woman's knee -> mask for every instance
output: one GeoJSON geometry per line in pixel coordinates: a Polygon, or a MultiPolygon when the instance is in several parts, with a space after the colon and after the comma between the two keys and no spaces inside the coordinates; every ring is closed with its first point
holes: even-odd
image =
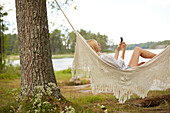
{"type": "Polygon", "coordinates": [[[141,48],[139,47],[135,47],[134,51],[141,51],[141,48]]]}

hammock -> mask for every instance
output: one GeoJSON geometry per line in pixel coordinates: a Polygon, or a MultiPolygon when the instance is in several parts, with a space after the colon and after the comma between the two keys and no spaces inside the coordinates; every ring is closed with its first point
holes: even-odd
{"type": "Polygon", "coordinates": [[[149,61],[144,64],[140,66],[131,68],[127,70],[120,70],[114,67],[101,59],[91,47],[87,44],[85,39],[77,32],[76,33],[77,35],[75,52],[74,59],[72,66],[72,72],[73,78],[77,77],[79,78],[83,76],[84,75],[88,75],[90,74],[92,93],[95,94],[103,92],[111,92],[118,98],[120,103],[124,103],[127,99],[130,99],[130,96],[134,93],[143,98],[146,97],[152,85],[154,84],[154,86],[162,90],[164,90],[168,88],[168,84],[170,77],[170,46],[169,46],[163,51],[159,54],[157,55],[149,61]]]}
{"type": "Polygon", "coordinates": [[[147,94],[153,85],[161,90],[164,90],[168,88],[168,83],[170,83],[170,46],[169,46],[163,51],[159,54],[157,55],[149,61],[140,66],[128,69],[129,70],[120,70],[114,67],[101,59],[93,49],[87,44],[85,39],[76,31],[63,11],[59,5],[56,0],[55,0],[60,9],[73,29],[76,34],[76,45],[74,59],[72,66],[72,72],[73,78],[79,77],[77,78],[79,78],[84,75],[90,76],[91,82],[92,93],[95,94],[103,92],[112,92],[118,99],[120,103],[124,103],[127,99],[130,99],[130,96],[134,93],[143,98],[147,96],[147,94]]]}

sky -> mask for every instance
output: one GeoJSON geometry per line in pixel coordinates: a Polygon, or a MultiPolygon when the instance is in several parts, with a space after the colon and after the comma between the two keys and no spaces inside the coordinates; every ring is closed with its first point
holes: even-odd
{"type": "MultiPolygon", "coordinates": [[[[72,4],[65,12],[75,29],[78,30],[83,29],[87,31],[91,31],[93,33],[99,33],[103,35],[107,35],[109,39],[113,41],[114,44],[118,44],[120,40],[120,36],[124,38],[124,40],[127,44],[142,43],[150,41],[157,41],[170,40],[170,0],[74,0],[74,3],[78,6],[78,10],[73,10],[72,4]]],[[[16,27],[15,4],[15,0],[0,0],[2,4],[5,3],[5,8],[9,10],[9,7],[14,10],[10,12],[8,18],[5,19],[10,22],[11,26],[8,32],[12,33],[16,33],[16,27]]],[[[61,11],[57,11],[60,15],[56,17],[56,15],[50,13],[50,9],[48,9],[49,30],[51,31],[57,28],[59,25],[52,25],[52,23],[59,22],[67,27],[71,30],[70,26],[63,15],[62,16],[61,11]]]]}

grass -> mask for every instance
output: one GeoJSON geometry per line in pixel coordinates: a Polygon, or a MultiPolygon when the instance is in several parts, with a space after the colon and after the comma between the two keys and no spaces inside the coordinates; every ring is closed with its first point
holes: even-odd
{"type": "Polygon", "coordinates": [[[70,96],[70,101],[75,102],[73,103],[84,105],[84,106],[90,103],[99,103],[105,100],[106,99],[99,95],[93,95],[95,96],[90,95],[86,95],[88,96],[84,96],[83,99],[81,95],[78,99],[75,95],[72,99],[70,96]]]}
{"type": "Polygon", "coordinates": [[[71,68],[68,68],[70,69],[59,71],[55,71],[55,75],[57,82],[58,86],[64,86],[69,84],[70,82],[69,81],[71,78],[72,77],[71,72],[71,68]]]}
{"type": "Polygon", "coordinates": [[[14,106],[16,102],[15,100],[15,96],[11,93],[14,88],[16,88],[18,93],[20,92],[20,79],[1,79],[0,82],[0,113],[4,113],[1,111],[5,111],[4,112],[9,110],[10,106],[12,105],[14,106]]]}
{"type": "MultiPolygon", "coordinates": [[[[57,80],[58,86],[60,89],[62,94],[66,99],[67,100],[71,102],[71,106],[73,106],[78,113],[84,112],[87,113],[98,112],[98,113],[102,112],[106,109],[107,109],[109,113],[127,112],[134,113],[144,113],[142,112],[152,113],[167,112],[170,107],[168,104],[162,104],[158,106],[150,108],[147,108],[137,107],[130,104],[136,101],[141,99],[138,96],[134,94],[131,98],[130,100],[123,104],[120,104],[113,94],[106,93],[102,93],[95,95],[90,92],[81,92],[84,91],[91,90],[90,86],[85,87],[81,88],[80,87],[70,86],[69,81],[71,77],[71,70],[69,67],[69,69],[61,71],[55,71],[55,75],[57,80]],[[101,107],[102,105],[105,106],[103,110],[101,107]]],[[[7,112],[11,109],[10,105],[16,107],[17,105],[16,101],[15,100],[15,96],[12,94],[8,92],[11,92],[15,87],[18,94],[20,93],[20,75],[17,75],[19,68],[20,67],[10,67],[6,68],[6,74],[4,70],[5,75],[0,74],[0,113],[7,112]],[[16,73],[12,75],[13,74],[7,75],[7,74],[12,73],[12,72],[16,73]]],[[[148,93],[148,97],[158,96],[161,95],[170,94],[170,88],[169,90],[161,91],[151,91],[148,93]]],[[[81,79],[83,84],[84,83],[89,83],[86,81],[90,81],[87,79],[81,79]]],[[[63,103],[63,106],[67,105],[63,103]]]]}
{"type": "Polygon", "coordinates": [[[65,82],[70,80],[71,76],[72,78],[71,72],[71,68],[66,69],[68,70],[56,71],[55,72],[56,80],[63,81],[65,82]]]}
{"type": "Polygon", "coordinates": [[[61,54],[57,55],[52,55],[53,60],[54,59],[65,58],[73,58],[74,56],[74,54],[61,54]]]}

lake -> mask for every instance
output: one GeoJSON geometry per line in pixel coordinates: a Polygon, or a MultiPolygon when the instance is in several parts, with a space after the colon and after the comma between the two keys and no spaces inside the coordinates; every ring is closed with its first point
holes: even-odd
{"type": "MultiPolygon", "coordinates": [[[[67,69],[70,67],[71,67],[72,61],[73,63],[73,58],[63,58],[59,59],[52,59],[54,70],[57,71],[67,69]]],[[[125,59],[125,63],[127,66],[129,62],[132,54],[133,52],[133,50],[126,50],[125,57],[124,61],[125,59]]],[[[165,49],[146,49],[154,53],[158,54],[164,50],[165,49]]],[[[19,60],[14,60],[10,62],[14,65],[17,65],[18,64],[19,66],[20,62],[19,60]]],[[[141,56],[139,59],[139,62],[145,62],[149,60],[150,59],[143,59],[141,56]]],[[[109,53],[109,55],[113,55],[114,57],[114,53],[109,53]]],[[[120,51],[119,56],[121,56],[122,51],[120,51]]]]}

